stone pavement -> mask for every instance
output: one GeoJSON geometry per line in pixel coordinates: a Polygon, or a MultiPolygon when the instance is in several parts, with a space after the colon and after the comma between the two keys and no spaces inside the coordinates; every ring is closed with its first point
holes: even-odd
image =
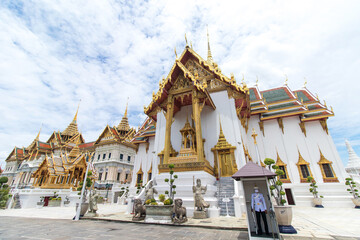
{"type": "Polygon", "coordinates": [[[205,229],[201,228],[186,228],[174,226],[165,226],[145,224],[125,223],[101,221],[93,221],[85,220],[77,221],[58,219],[20,218],[16,217],[2,217],[0,227],[0,239],[4,240],[23,239],[35,239],[39,240],[46,239],[56,240],[77,239],[84,239],[88,240],[97,239],[119,239],[134,240],[143,239],[156,240],[177,239],[218,240],[247,239],[247,232],[242,232],[234,230],[205,229]]]}
{"type": "MultiPolygon", "coordinates": [[[[293,207],[293,221],[292,225],[296,228],[299,234],[291,235],[282,234],[282,238],[286,239],[345,239],[349,240],[360,239],[360,210],[352,208],[329,208],[297,207],[293,207]]],[[[22,209],[0,210],[0,224],[4,216],[32,218],[72,219],[75,214],[75,207],[47,207],[39,209],[22,209]]],[[[209,228],[226,228],[230,230],[245,230],[247,227],[245,218],[223,217],[218,218],[198,220],[190,218],[186,224],[188,227],[180,227],[184,233],[193,227],[199,226],[209,228]]],[[[125,215],[126,206],[105,204],[98,204],[99,219],[119,221],[121,223],[115,222],[111,224],[131,224],[122,222],[130,222],[132,215],[125,215]]],[[[146,224],[136,224],[141,228],[146,224]]],[[[202,231],[206,232],[213,229],[203,229],[202,231]]],[[[81,222],[86,221],[81,219],[81,222]]],[[[96,221],[100,223],[102,221],[96,221]]],[[[91,222],[87,220],[86,222],[91,222]]],[[[178,227],[173,227],[177,229],[178,227]]]]}

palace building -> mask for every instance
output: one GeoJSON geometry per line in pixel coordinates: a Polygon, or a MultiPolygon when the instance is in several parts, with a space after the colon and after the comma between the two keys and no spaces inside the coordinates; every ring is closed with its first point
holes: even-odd
{"type": "Polygon", "coordinates": [[[214,217],[220,212],[225,215],[225,207],[220,200],[224,197],[232,197],[232,201],[229,205],[231,215],[240,216],[245,210],[243,203],[243,191],[239,183],[231,179],[232,175],[249,161],[263,165],[264,158],[272,158],[284,173],[280,178],[286,191],[288,204],[310,206],[312,196],[309,192],[309,184],[305,181],[308,176],[314,177],[319,187],[319,193],[325,197],[323,202],[326,206],[346,204],[352,205],[345,188],[344,180],[347,176],[344,167],[328,130],[327,119],[334,116],[334,112],[305,86],[297,90],[291,90],[286,81],[283,86],[261,91],[258,86],[248,87],[243,80],[239,85],[233,75],[226,77],[214,60],[208,43],[208,55],[206,61],[187,45],[181,55],[177,57],[167,77],[160,81],[158,91],[153,93],[152,100],[149,105],[144,107],[144,113],[149,116],[131,141],[139,147],[135,159],[131,191],[135,193],[137,183],[153,180],[157,183],[155,187],[160,194],[168,190],[168,186],[163,180],[169,176],[169,164],[175,164],[174,170],[178,177],[176,181],[176,197],[181,197],[191,216],[194,204],[192,191],[193,179],[201,178],[202,185],[207,185],[206,201],[210,203],[209,215],[214,217]]]}

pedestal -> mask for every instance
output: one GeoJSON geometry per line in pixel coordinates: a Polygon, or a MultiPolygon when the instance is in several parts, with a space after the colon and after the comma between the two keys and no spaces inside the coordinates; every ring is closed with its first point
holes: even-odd
{"type": "Polygon", "coordinates": [[[207,217],[207,213],[204,211],[194,211],[194,215],[193,218],[196,219],[206,219],[207,217]]]}

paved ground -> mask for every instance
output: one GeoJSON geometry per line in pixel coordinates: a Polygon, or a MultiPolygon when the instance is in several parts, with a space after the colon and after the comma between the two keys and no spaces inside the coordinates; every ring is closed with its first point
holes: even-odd
{"type": "Polygon", "coordinates": [[[88,240],[97,239],[123,239],[130,240],[147,239],[151,240],[160,239],[194,239],[199,240],[203,239],[210,240],[216,240],[247,239],[247,232],[243,232],[232,230],[224,230],[197,228],[193,227],[189,228],[141,224],[83,220],[77,221],[58,219],[21,218],[15,217],[2,217],[0,225],[0,239],[4,240],[11,239],[36,239],[40,240],[45,239],[59,240],[72,239],[84,239],[88,240]]]}
{"type": "MultiPolygon", "coordinates": [[[[336,239],[349,240],[360,239],[360,210],[352,208],[324,208],[300,207],[293,207],[293,220],[292,224],[299,233],[295,235],[283,235],[285,240],[300,239],[336,239]]],[[[0,228],[6,218],[3,217],[43,218],[68,220],[69,225],[73,224],[71,220],[75,214],[75,207],[47,207],[39,209],[22,209],[0,210],[0,228]]],[[[145,238],[140,236],[139,239],[147,239],[148,234],[152,237],[152,230],[146,231],[142,231],[143,228],[150,229],[170,229],[176,231],[180,231],[175,234],[192,234],[187,232],[196,230],[199,235],[194,235],[198,240],[201,232],[206,233],[212,229],[197,228],[160,226],[139,224],[115,222],[106,222],[82,220],[79,222],[86,222],[85,226],[90,232],[95,225],[91,224],[113,224],[113,229],[121,229],[128,224],[134,226],[135,232],[147,233],[145,238]],[[86,227],[89,223],[89,228],[86,227]]],[[[216,226],[243,229],[247,227],[245,218],[223,218],[217,218],[202,220],[189,219],[186,225],[210,227],[216,226]]],[[[99,217],[108,220],[113,219],[119,221],[127,221],[131,220],[131,215],[125,214],[126,206],[105,204],[106,205],[99,204],[99,217]]],[[[20,230],[16,227],[9,225],[9,232],[20,230]]],[[[36,225],[37,220],[28,221],[29,229],[33,223],[36,225]]],[[[228,230],[217,230],[226,236],[228,230]]],[[[129,239],[132,239],[134,233],[129,230],[129,239]]],[[[70,239],[63,235],[59,235],[65,238],[47,238],[50,239],[70,239]]],[[[164,230],[164,235],[171,230],[164,230]]],[[[233,235],[231,239],[235,239],[238,237],[233,235]]],[[[83,223],[73,223],[78,226],[83,223]]],[[[184,239],[193,239],[191,236],[184,239]]],[[[119,234],[125,234],[120,230],[119,234]]],[[[234,232],[240,233],[239,229],[234,232]]],[[[0,239],[4,239],[1,234],[0,239]]]]}

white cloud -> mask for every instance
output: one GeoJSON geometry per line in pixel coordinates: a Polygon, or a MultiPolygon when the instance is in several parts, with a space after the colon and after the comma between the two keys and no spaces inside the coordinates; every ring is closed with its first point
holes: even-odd
{"type": "Polygon", "coordinates": [[[131,126],[138,126],[143,118],[143,106],[150,102],[152,91],[157,89],[159,80],[168,73],[174,61],[174,46],[180,54],[185,44],[184,37],[185,32],[197,52],[205,58],[207,53],[206,27],[208,23],[213,56],[225,74],[234,73],[239,82],[243,72],[248,83],[254,83],[257,75],[261,89],[280,86],[285,79],[284,74],[288,75],[290,88],[296,89],[301,87],[306,76],[310,91],[319,93],[319,97],[334,107],[336,115],[328,123],[343,160],[347,159],[343,139],[348,138],[356,144],[360,141],[360,131],[358,127],[360,112],[357,108],[360,102],[357,97],[360,87],[358,83],[360,57],[359,3],[355,1],[258,1],[250,3],[246,1],[179,1],[175,2],[163,1],[132,1],[130,5],[122,1],[83,1],[68,2],[58,1],[3,1],[0,5],[0,108],[2,115],[0,122],[0,161],[4,160],[14,146],[28,146],[35,136],[40,126],[44,122],[41,140],[46,141],[53,130],[64,130],[74,115],[79,99],[81,103],[78,120],[79,126],[87,141],[95,140],[107,124],[118,125],[125,110],[126,100],[130,96],[129,117],[131,126]]]}

